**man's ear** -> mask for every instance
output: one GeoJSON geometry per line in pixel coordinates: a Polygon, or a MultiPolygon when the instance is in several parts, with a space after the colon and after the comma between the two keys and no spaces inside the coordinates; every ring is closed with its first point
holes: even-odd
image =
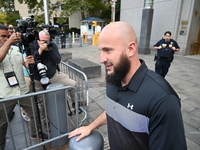
{"type": "Polygon", "coordinates": [[[132,42],[128,44],[128,56],[131,57],[136,53],[136,43],[134,42],[132,42]]]}
{"type": "Polygon", "coordinates": [[[40,45],[40,40],[37,40],[38,45],[40,45]]]}

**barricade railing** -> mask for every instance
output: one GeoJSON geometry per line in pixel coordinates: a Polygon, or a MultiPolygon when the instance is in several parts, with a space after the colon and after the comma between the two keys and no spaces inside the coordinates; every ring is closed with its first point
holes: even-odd
{"type": "Polygon", "coordinates": [[[65,73],[65,74],[69,75],[69,77],[77,82],[77,92],[79,105],[80,110],[84,113],[84,115],[82,119],[80,119],[79,125],[80,127],[85,120],[89,121],[89,103],[88,86],[88,82],[87,77],[85,73],[70,65],[66,63],[61,61],[61,63],[59,65],[61,72],[65,73]]]}
{"type": "MultiPolygon", "coordinates": [[[[64,92],[64,98],[66,111],[66,115],[65,115],[67,120],[69,119],[67,102],[69,101],[67,94],[68,90],[75,90],[75,99],[76,107],[74,108],[78,109],[78,99],[77,92],[76,88],[75,88],[71,86],[64,86],[60,88],[51,89],[39,92],[36,92],[27,94],[20,96],[2,99],[1,98],[0,103],[2,107],[5,114],[8,126],[7,131],[8,135],[7,136],[9,142],[6,142],[6,148],[15,150],[22,149],[32,149],[37,147],[46,145],[46,144],[62,138],[67,136],[71,130],[72,131],[75,128],[79,126],[79,123],[78,112],[76,112],[75,126],[73,127],[74,124],[70,124],[70,122],[67,123],[66,126],[68,132],[64,133],[60,130],[59,126],[56,128],[58,135],[51,138],[52,132],[51,132],[49,127],[53,126],[50,120],[49,121],[48,111],[55,116],[58,116],[62,114],[58,114],[57,110],[49,110],[45,107],[44,106],[45,115],[46,119],[48,123],[46,132],[45,134],[47,134],[49,138],[44,141],[40,142],[39,136],[38,138],[33,141],[31,139],[29,123],[23,120],[22,116],[17,118],[17,122],[22,124],[19,125],[18,123],[17,127],[18,127],[17,136],[14,130],[16,127],[13,126],[17,124],[11,124],[9,120],[9,115],[7,114],[6,107],[11,101],[15,101],[17,105],[19,110],[18,112],[20,112],[21,100],[26,98],[26,99],[31,101],[31,106],[33,113],[34,126],[36,131],[36,135],[39,135],[40,130],[37,119],[39,118],[37,115],[37,109],[35,109],[37,103],[35,103],[35,96],[42,95],[44,99],[45,106],[48,105],[48,100],[50,99],[46,100],[45,101],[45,97],[49,95],[47,94],[52,94],[52,99],[55,100],[55,106],[60,100],[61,99],[57,99],[56,94],[58,94],[57,92],[61,91],[64,92]]],[[[56,124],[59,125],[59,123],[57,117],[56,117],[55,121],[57,121],[56,124]]]]}
{"type": "MultiPolygon", "coordinates": [[[[70,78],[76,81],[77,85],[77,87],[67,86],[61,87],[63,88],[50,89],[43,91],[31,93],[24,95],[10,98],[0,99],[0,104],[4,105],[3,106],[8,126],[7,131],[9,135],[9,139],[7,143],[7,149],[14,149],[12,150],[24,149],[29,150],[27,149],[32,149],[43,146],[51,142],[62,139],[63,137],[67,137],[70,131],[71,131],[75,128],[81,126],[84,121],[87,120],[89,121],[89,116],[88,111],[89,107],[88,84],[87,77],[84,72],[81,71],[73,67],[66,63],[62,62],[59,65],[60,71],[67,74],[70,78]],[[17,136],[20,137],[20,144],[18,144],[19,140],[13,132],[12,125],[9,120],[9,116],[6,112],[6,103],[10,101],[16,101],[17,105],[16,109],[20,112],[21,112],[20,105],[20,100],[26,98],[27,98],[31,101],[33,113],[33,117],[36,133],[38,136],[40,128],[37,124],[39,122],[36,122],[37,114],[35,111],[36,104],[35,99],[38,95],[42,95],[44,102],[44,109],[47,127],[46,125],[46,133],[50,138],[47,140],[40,142],[39,138],[35,141],[31,140],[30,135],[29,123],[24,121],[21,115],[17,118],[19,123],[21,123],[20,128],[21,126],[20,132],[22,133],[17,136]],[[47,95],[53,93],[53,97],[57,102],[56,92],[60,91],[64,90],[66,94],[65,95],[64,99],[65,99],[67,115],[68,125],[66,125],[69,132],[61,134],[59,127],[58,129],[59,135],[55,137],[51,137],[50,129],[51,121],[49,120],[48,111],[50,111],[47,106],[48,102],[47,95]],[[71,113],[71,99],[68,92],[69,88],[75,90],[75,109],[72,113],[76,115],[69,114],[71,113]],[[79,112],[81,111],[82,113],[79,112]]],[[[56,110],[51,110],[51,112],[55,113],[55,117],[59,115],[57,111],[56,110]]]]}

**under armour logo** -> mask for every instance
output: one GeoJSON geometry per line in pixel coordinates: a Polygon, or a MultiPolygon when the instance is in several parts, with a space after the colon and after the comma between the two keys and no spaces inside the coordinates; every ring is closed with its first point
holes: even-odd
{"type": "Polygon", "coordinates": [[[132,111],[134,106],[135,105],[133,105],[129,103],[128,102],[127,108],[131,109],[132,111]]]}

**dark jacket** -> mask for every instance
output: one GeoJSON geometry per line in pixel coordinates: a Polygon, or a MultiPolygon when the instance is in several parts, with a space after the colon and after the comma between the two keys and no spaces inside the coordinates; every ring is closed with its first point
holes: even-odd
{"type": "Polygon", "coordinates": [[[31,48],[31,52],[35,59],[35,64],[33,68],[33,77],[35,80],[39,80],[41,79],[41,75],[40,75],[38,70],[37,67],[37,63],[41,62],[43,64],[47,67],[46,75],[50,80],[53,77],[57,69],[57,65],[60,63],[61,59],[61,57],[59,53],[57,45],[53,42],[53,46],[51,51],[42,51],[44,52],[40,55],[39,56],[38,51],[39,47],[37,41],[36,41],[32,43],[30,47],[31,48]]]}

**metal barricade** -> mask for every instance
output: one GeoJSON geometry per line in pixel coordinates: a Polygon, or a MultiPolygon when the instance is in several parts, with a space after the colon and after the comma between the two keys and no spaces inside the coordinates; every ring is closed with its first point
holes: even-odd
{"type": "Polygon", "coordinates": [[[60,65],[59,63],[60,71],[62,72],[68,75],[69,75],[70,78],[76,81],[77,85],[77,90],[78,100],[79,108],[84,114],[84,116],[79,115],[79,117],[82,117],[82,119],[80,118],[79,126],[81,126],[86,119],[89,123],[89,104],[88,87],[88,82],[86,74],[83,72],[64,62],[61,61],[60,65]]]}
{"type": "MultiPolygon", "coordinates": [[[[48,111],[46,105],[48,105],[48,94],[53,94],[53,98],[57,101],[56,92],[62,90],[66,93],[64,98],[66,105],[66,112],[68,109],[68,105],[70,109],[69,103],[71,99],[68,92],[69,89],[75,90],[75,110],[80,110],[84,113],[79,113],[79,111],[74,111],[74,115],[70,116],[68,112],[67,113],[68,130],[69,132],[82,125],[83,122],[88,119],[89,121],[88,106],[89,106],[88,85],[87,76],[81,71],[63,62],[59,64],[60,71],[69,75],[70,78],[76,81],[78,87],[67,86],[61,87],[63,88],[50,89],[43,91],[31,93],[24,95],[10,98],[0,99],[0,104],[2,104],[3,109],[7,122],[8,126],[7,131],[6,146],[5,150],[14,149],[12,150],[25,149],[27,150],[32,149],[44,147],[50,143],[63,138],[64,137],[68,136],[69,133],[63,133],[58,129],[58,136],[54,137],[51,137],[50,128],[51,121],[49,120],[48,111]],[[34,98],[41,94],[44,101],[44,108],[46,124],[46,133],[50,138],[45,141],[40,142],[41,138],[37,137],[37,139],[33,141],[30,137],[30,127],[29,122],[24,121],[21,115],[20,101],[25,98],[31,101],[31,105],[33,112],[33,117],[35,130],[37,131],[36,135],[38,135],[41,127],[44,132],[42,125],[37,125],[38,122],[36,120],[38,117],[37,111],[35,108],[37,104],[34,98]],[[15,111],[15,116],[12,122],[9,121],[9,116],[6,112],[6,107],[7,102],[12,102],[11,101],[16,102],[15,111]],[[15,134],[16,130],[15,124],[16,122],[20,124],[16,125],[21,129],[17,129],[17,135],[15,134]]],[[[56,117],[60,114],[55,110],[52,110],[56,117]]]]}
{"type": "MultiPolygon", "coordinates": [[[[75,124],[77,125],[67,123],[69,124],[66,125],[68,129],[67,128],[68,133],[62,133],[59,128],[60,127],[57,128],[58,136],[51,138],[51,133],[49,129],[49,125],[47,125],[47,134],[49,138],[42,141],[39,141],[42,139],[38,136],[35,140],[31,139],[30,126],[30,122],[28,122],[24,121],[21,115],[19,117],[20,111],[21,113],[20,106],[21,108],[22,99],[26,99],[27,101],[31,101],[31,107],[33,114],[34,127],[36,131],[36,135],[39,135],[39,133],[41,128],[40,124],[39,126],[37,121],[39,117],[37,113],[37,109],[35,109],[37,105],[35,99],[38,95],[42,95],[44,99],[44,104],[48,100],[44,98],[50,93],[55,101],[55,106],[60,99],[57,99],[56,94],[57,92],[62,91],[66,93],[69,89],[74,90],[75,90],[75,97],[76,109],[78,109],[78,103],[77,92],[76,88],[75,88],[71,86],[64,86],[64,87],[53,89],[49,89],[44,91],[31,93],[25,95],[14,97],[2,99],[0,99],[1,109],[3,109],[2,112],[4,112],[7,124],[8,124],[7,131],[6,145],[5,149],[8,150],[13,149],[11,150],[25,149],[27,150],[41,147],[42,146],[49,144],[49,143],[60,139],[64,137],[68,136],[69,132],[73,130],[75,128],[79,126],[78,113],[77,111],[76,114],[76,119],[75,124]],[[16,103],[15,109],[17,113],[18,117],[14,117],[12,122],[9,121],[9,114],[7,114],[6,106],[8,106],[11,102],[16,103]]],[[[55,116],[59,116],[58,112],[55,110],[49,110],[45,107],[44,106],[44,110],[46,118],[49,122],[47,123],[52,124],[49,120],[48,111],[51,111],[51,113],[55,113],[55,116]]],[[[65,93],[64,99],[67,106],[67,101],[70,101],[65,93]]],[[[68,111],[66,113],[67,119],[69,119],[68,115],[68,111]]],[[[42,130],[44,131],[43,128],[42,126],[42,130]]],[[[67,111],[67,107],[66,108],[66,112],[67,111]]]]}

